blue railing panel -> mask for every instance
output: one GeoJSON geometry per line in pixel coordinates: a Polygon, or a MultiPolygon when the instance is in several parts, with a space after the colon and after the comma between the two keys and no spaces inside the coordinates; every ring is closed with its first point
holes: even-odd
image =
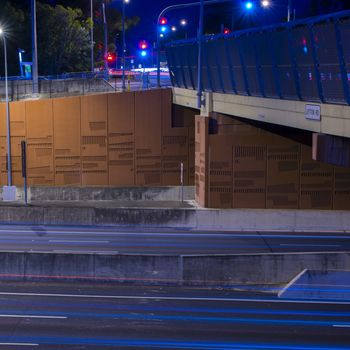
{"type": "MultiPolygon", "coordinates": [[[[350,35],[350,11],[344,11],[338,13],[271,26],[235,32],[229,35],[206,36],[203,41],[202,87],[205,91],[273,98],[288,99],[333,103],[350,104],[350,43],[348,39],[350,35]]],[[[170,43],[166,48],[169,67],[173,85],[197,90],[198,41],[193,39],[170,43]]]]}

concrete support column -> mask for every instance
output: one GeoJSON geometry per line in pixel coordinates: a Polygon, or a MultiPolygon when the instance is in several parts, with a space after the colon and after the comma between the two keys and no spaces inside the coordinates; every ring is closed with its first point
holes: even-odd
{"type": "Polygon", "coordinates": [[[208,132],[209,122],[209,117],[197,115],[195,118],[195,175],[196,201],[200,206],[205,207],[209,207],[209,195],[208,191],[209,177],[208,167],[209,161],[209,136],[208,132]]]}

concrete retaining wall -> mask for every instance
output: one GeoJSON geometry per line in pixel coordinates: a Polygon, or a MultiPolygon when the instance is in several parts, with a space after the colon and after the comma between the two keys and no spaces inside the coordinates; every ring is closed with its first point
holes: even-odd
{"type": "Polygon", "coordinates": [[[280,284],[287,283],[301,271],[307,268],[317,269],[323,271],[330,269],[350,269],[350,253],[268,254],[212,256],[176,256],[154,255],[118,255],[84,254],[42,253],[10,252],[1,252],[0,257],[0,279],[23,280],[58,279],[70,280],[74,279],[155,284],[177,284],[215,286],[234,286],[248,284],[280,284]]]}
{"type": "MultiPolygon", "coordinates": [[[[158,201],[181,201],[183,192],[183,200],[194,200],[195,194],[194,186],[184,186],[183,188],[179,186],[164,186],[162,187],[30,187],[28,190],[28,199],[34,201],[99,201],[108,200],[133,201],[137,200],[158,201]]],[[[17,194],[18,198],[23,198],[23,188],[17,187],[17,194]]],[[[2,190],[0,187],[0,199],[2,194],[2,190]]]]}
{"type": "Polygon", "coordinates": [[[327,211],[277,210],[248,210],[244,209],[224,210],[189,208],[141,208],[106,207],[100,204],[96,207],[92,204],[81,205],[81,203],[75,204],[71,201],[61,204],[56,202],[26,207],[20,204],[0,205],[0,223],[7,224],[17,224],[80,225],[146,225],[151,226],[195,229],[199,230],[236,231],[311,231],[324,232],[331,231],[350,232],[350,213],[346,211],[327,211]]]}

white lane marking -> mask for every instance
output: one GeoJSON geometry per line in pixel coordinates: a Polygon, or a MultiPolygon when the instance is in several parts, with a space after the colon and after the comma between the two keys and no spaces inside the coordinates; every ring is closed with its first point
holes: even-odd
{"type": "Polygon", "coordinates": [[[342,328],[350,328],[350,325],[335,324],[334,326],[333,324],[333,327],[342,328]]]}
{"type": "MultiPolygon", "coordinates": [[[[52,250],[49,252],[58,253],[63,253],[63,254],[67,253],[86,254],[97,254],[95,255],[103,254],[107,254],[114,255],[119,254],[119,251],[104,251],[96,250],[92,251],[78,250],[52,250]]],[[[47,251],[30,251],[33,252],[44,253],[47,251]]]]}
{"type": "Polygon", "coordinates": [[[99,243],[103,243],[105,244],[110,243],[110,241],[102,240],[89,241],[87,240],[49,240],[50,243],[99,243]]]}
{"type": "Polygon", "coordinates": [[[0,343],[0,346],[39,346],[39,344],[33,343],[0,343]]]}
{"type": "Polygon", "coordinates": [[[67,319],[67,317],[65,316],[53,316],[35,315],[25,315],[7,314],[0,314],[0,318],[28,318],[45,319],[67,319]]]}
{"type": "Polygon", "coordinates": [[[339,247],[342,245],[331,245],[315,244],[279,244],[280,246],[293,247],[339,247]]]}
{"type": "Polygon", "coordinates": [[[306,232],[301,231],[288,234],[289,233],[281,230],[282,235],[277,231],[273,231],[277,234],[265,233],[257,234],[250,231],[244,231],[241,233],[216,233],[218,232],[207,233],[192,231],[187,233],[177,232],[154,232],[152,231],[148,232],[108,231],[87,231],[51,230],[48,228],[43,231],[34,229],[30,230],[20,229],[0,229],[0,233],[4,232],[13,234],[16,233],[20,234],[23,233],[42,233],[44,235],[56,233],[59,234],[64,234],[103,235],[135,235],[146,236],[150,235],[165,236],[175,236],[182,237],[180,236],[196,237],[200,236],[231,237],[242,237],[259,238],[263,237],[268,238],[300,238],[300,236],[310,238],[317,236],[323,236],[322,239],[326,238],[333,239],[340,239],[349,240],[350,238],[347,232],[342,231],[340,232],[334,231],[338,235],[336,236],[328,236],[327,233],[333,233],[333,231],[319,232],[315,233],[311,235],[306,232]],[[344,234],[344,236],[340,236],[340,234],[344,234]]]}
{"type": "Polygon", "coordinates": [[[250,299],[238,298],[196,297],[176,297],[168,296],[170,297],[162,296],[139,296],[117,295],[104,295],[82,294],[70,294],[52,293],[54,294],[46,293],[34,293],[4,292],[0,292],[0,295],[7,296],[22,296],[45,297],[57,297],[72,298],[111,299],[139,300],[146,300],[144,299],[153,300],[188,301],[195,301],[234,302],[244,302],[267,303],[281,303],[304,304],[323,304],[350,305],[350,301],[321,301],[311,300],[277,299],[250,299]]]}

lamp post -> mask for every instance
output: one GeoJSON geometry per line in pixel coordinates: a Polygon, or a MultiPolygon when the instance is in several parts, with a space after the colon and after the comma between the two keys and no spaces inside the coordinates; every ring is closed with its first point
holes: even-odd
{"type": "Polygon", "coordinates": [[[10,129],[10,123],[9,108],[8,87],[8,80],[7,59],[7,54],[6,37],[3,29],[1,27],[0,29],[0,36],[1,36],[3,40],[4,50],[4,58],[5,80],[5,87],[6,109],[6,117],[7,139],[7,161],[8,165],[7,169],[8,177],[8,186],[12,186],[12,175],[11,154],[11,150],[10,129]]]}
{"type": "Polygon", "coordinates": [[[287,7],[288,5],[287,14],[287,22],[290,22],[291,18],[292,8],[292,0],[288,0],[288,4],[287,7]]]}
{"type": "Polygon", "coordinates": [[[37,44],[37,36],[36,15],[36,0],[31,0],[31,14],[32,20],[31,18],[32,32],[32,72],[33,90],[33,94],[38,94],[39,90],[38,89],[38,65],[37,44]]]}
{"type": "Polygon", "coordinates": [[[94,73],[94,24],[93,7],[93,0],[91,0],[90,7],[91,25],[90,35],[91,43],[91,72],[94,73]]]}
{"type": "MultiPolygon", "coordinates": [[[[233,0],[209,0],[207,1],[201,0],[198,2],[192,2],[187,4],[183,4],[173,5],[167,7],[159,14],[157,22],[157,86],[161,88],[160,81],[160,41],[161,35],[158,31],[158,27],[161,19],[165,14],[167,12],[172,10],[181,9],[189,7],[200,6],[200,18],[198,28],[198,63],[202,64],[202,52],[201,48],[203,39],[203,32],[204,10],[204,6],[207,5],[216,4],[224,2],[230,2],[233,0]]],[[[197,94],[198,98],[198,108],[200,108],[202,93],[201,84],[197,86],[198,92],[197,94]]],[[[197,82],[202,82],[202,76],[201,78],[202,71],[201,66],[198,66],[198,71],[197,82]]]]}
{"type": "Polygon", "coordinates": [[[130,2],[128,1],[130,0],[122,0],[122,61],[123,65],[122,70],[122,91],[124,91],[126,90],[125,79],[125,57],[126,49],[125,30],[125,4],[130,2]]]}

